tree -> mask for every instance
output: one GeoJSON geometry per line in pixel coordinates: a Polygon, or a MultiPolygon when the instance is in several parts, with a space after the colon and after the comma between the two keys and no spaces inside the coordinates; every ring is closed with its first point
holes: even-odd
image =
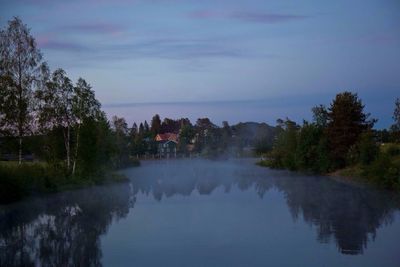
{"type": "Polygon", "coordinates": [[[117,151],[117,155],[115,165],[115,167],[121,167],[127,164],[127,162],[129,158],[129,150],[127,139],[128,129],[127,124],[124,118],[120,118],[116,116],[113,116],[112,120],[112,124],[114,132],[115,140],[115,147],[117,151]]]}
{"type": "Polygon", "coordinates": [[[138,133],[140,136],[143,136],[145,131],[143,123],[140,123],[138,133]]]}
{"type": "Polygon", "coordinates": [[[395,102],[395,108],[393,113],[393,117],[394,123],[391,127],[392,137],[393,135],[393,140],[396,142],[400,142],[400,98],[397,98],[395,102]]]}
{"type": "Polygon", "coordinates": [[[52,73],[51,78],[46,84],[45,86],[36,92],[36,97],[39,103],[38,105],[39,121],[40,128],[44,131],[54,130],[58,128],[62,130],[66,155],[67,170],[70,170],[71,160],[71,127],[76,123],[76,112],[74,112],[73,107],[74,88],[70,79],[66,75],[65,71],[62,69],[58,69],[52,73]]]}
{"type": "Polygon", "coordinates": [[[378,156],[379,152],[379,147],[376,142],[372,131],[366,131],[360,135],[359,141],[357,145],[358,147],[359,156],[359,160],[362,164],[367,165],[371,164],[378,156]]]}
{"type": "Polygon", "coordinates": [[[180,128],[180,122],[177,120],[172,119],[168,118],[164,118],[164,119],[161,125],[161,129],[160,132],[162,133],[166,133],[170,132],[171,133],[178,133],[180,128]]]}
{"type": "Polygon", "coordinates": [[[115,137],[112,131],[109,123],[104,112],[101,112],[96,119],[91,118],[87,118],[81,126],[79,138],[80,142],[78,159],[80,164],[77,166],[76,171],[79,176],[85,179],[91,178],[95,181],[102,178],[105,171],[111,167],[115,167],[112,163],[116,163],[109,159],[115,159],[118,152],[115,143],[115,137]]]}
{"type": "Polygon", "coordinates": [[[278,119],[277,122],[279,128],[279,132],[274,143],[273,148],[269,155],[270,159],[269,161],[269,165],[274,168],[287,168],[294,171],[297,167],[296,157],[297,143],[297,134],[299,127],[295,122],[290,120],[291,119],[286,118],[286,120],[278,119]]]}
{"type": "Polygon", "coordinates": [[[232,134],[232,130],[227,121],[224,121],[222,122],[223,126],[221,130],[221,147],[224,152],[228,147],[231,142],[232,134]]]}
{"type": "Polygon", "coordinates": [[[74,89],[74,94],[72,98],[72,110],[77,122],[76,132],[75,149],[74,161],[73,163],[72,174],[75,174],[76,164],[78,157],[80,130],[81,126],[85,121],[90,119],[95,120],[99,118],[101,112],[100,109],[101,106],[99,101],[95,98],[95,94],[91,87],[83,78],[79,78],[74,89]]]}
{"type": "Polygon", "coordinates": [[[324,128],[327,126],[328,120],[328,112],[325,106],[324,105],[320,105],[312,108],[313,118],[314,123],[318,126],[324,128]]]}
{"type": "Polygon", "coordinates": [[[155,115],[154,115],[151,121],[151,129],[150,129],[153,134],[154,135],[158,135],[156,134],[160,133],[161,125],[161,120],[159,115],[157,114],[155,115]]]}
{"type": "Polygon", "coordinates": [[[130,133],[129,134],[131,138],[134,138],[138,133],[138,128],[136,123],[134,122],[130,130],[130,133]]]}
{"type": "Polygon", "coordinates": [[[22,160],[22,147],[23,137],[32,132],[32,114],[34,106],[32,94],[33,94],[35,82],[38,78],[38,70],[42,62],[42,55],[37,46],[35,40],[30,34],[30,30],[17,16],[8,23],[8,28],[0,31],[0,84],[1,88],[0,101],[0,110],[1,126],[3,130],[18,138],[19,148],[19,164],[22,160]]]}
{"type": "Polygon", "coordinates": [[[397,129],[400,130],[400,98],[397,98],[395,102],[395,109],[393,115],[393,119],[395,123],[394,124],[397,129]]]}
{"type": "Polygon", "coordinates": [[[144,134],[147,135],[150,131],[149,124],[148,126],[147,120],[145,120],[144,125],[144,134]]]}
{"type": "Polygon", "coordinates": [[[195,135],[196,134],[194,129],[193,126],[189,125],[183,125],[185,126],[181,127],[179,135],[179,150],[181,151],[185,151],[187,146],[187,145],[191,144],[191,142],[195,135]]]}
{"type": "Polygon", "coordinates": [[[327,131],[328,139],[330,144],[331,156],[336,166],[334,167],[344,167],[346,164],[346,157],[350,147],[356,144],[361,133],[369,129],[371,129],[376,120],[368,120],[369,114],[364,113],[364,106],[356,94],[349,92],[344,92],[337,95],[331,104],[328,113],[328,118],[327,131]]]}

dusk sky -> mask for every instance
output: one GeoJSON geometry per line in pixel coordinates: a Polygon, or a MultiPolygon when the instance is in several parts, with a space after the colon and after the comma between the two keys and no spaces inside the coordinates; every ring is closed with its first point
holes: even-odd
{"type": "Polygon", "coordinates": [[[203,0],[126,0],[108,1],[104,0],[68,1],[46,0],[20,0],[8,1],[0,0],[0,26],[4,27],[13,16],[19,16],[30,28],[46,60],[52,69],[63,68],[74,81],[81,76],[90,82],[108,115],[125,115],[129,122],[150,119],[153,114],[158,113],[163,117],[188,117],[193,120],[200,116],[208,116],[219,125],[224,119],[232,123],[240,121],[263,121],[274,124],[276,118],[288,116],[298,121],[311,118],[311,107],[320,103],[328,105],[336,93],[346,90],[357,92],[366,105],[366,110],[380,120],[376,127],[388,127],[392,122],[391,118],[396,97],[400,97],[400,0],[327,1],[203,0]]]}

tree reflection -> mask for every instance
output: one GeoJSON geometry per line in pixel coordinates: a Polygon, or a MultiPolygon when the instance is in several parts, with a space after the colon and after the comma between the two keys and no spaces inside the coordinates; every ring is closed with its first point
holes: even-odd
{"type": "Polygon", "coordinates": [[[111,222],[127,215],[130,207],[134,205],[135,200],[128,183],[106,187],[101,187],[64,193],[53,196],[48,199],[37,199],[31,202],[26,201],[16,205],[9,206],[0,212],[0,266],[100,266],[101,253],[99,237],[106,232],[111,222]]]}
{"type": "Polygon", "coordinates": [[[305,222],[316,226],[317,232],[317,239],[322,243],[328,243],[333,238],[340,252],[344,254],[361,254],[366,247],[369,240],[374,240],[377,229],[384,223],[391,223],[393,219],[393,212],[399,208],[399,200],[397,196],[388,192],[381,192],[371,189],[361,188],[338,182],[326,177],[318,177],[298,175],[284,171],[275,171],[257,167],[247,164],[230,164],[207,162],[188,167],[179,164],[179,168],[157,168],[149,174],[144,174],[133,180],[133,186],[136,193],[152,194],[156,200],[161,201],[163,197],[170,197],[176,195],[182,195],[186,196],[196,191],[200,194],[211,194],[217,187],[222,186],[225,192],[229,192],[233,187],[243,190],[253,190],[262,198],[271,188],[275,188],[283,192],[292,217],[296,220],[301,216],[305,222]]]}
{"type": "Polygon", "coordinates": [[[361,254],[366,247],[369,240],[375,238],[376,230],[380,227],[382,223],[391,223],[393,220],[393,212],[399,208],[399,200],[397,196],[388,192],[380,192],[375,190],[357,187],[338,182],[325,177],[312,177],[297,176],[281,179],[275,179],[275,184],[277,188],[283,191],[286,197],[288,206],[295,220],[301,214],[306,222],[317,226],[318,241],[326,243],[333,236],[339,250],[345,254],[361,254]]]}
{"type": "Polygon", "coordinates": [[[228,193],[234,190],[253,192],[262,198],[272,189],[281,191],[294,220],[302,220],[316,227],[318,241],[324,243],[335,241],[340,252],[346,254],[360,254],[375,237],[377,229],[383,224],[392,222],[394,213],[399,207],[399,200],[391,194],[364,188],[359,188],[335,181],[325,177],[314,177],[298,175],[283,171],[273,171],[250,164],[199,161],[201,162],[191,164],[173,163],[157,166],[145,166],[136,169],[130,183],[126,183],[63,193],[43,198],[7,206],[0,209],[0,266],[101,266],[101,253],[100,236],[106,233],[110,224],[115,220],[125,217],[134,205],[137,197],[146,196],[152,197],[157,201],[178,195],[189,196],[194,194],[205,195],[224,192],[228,193]]]}

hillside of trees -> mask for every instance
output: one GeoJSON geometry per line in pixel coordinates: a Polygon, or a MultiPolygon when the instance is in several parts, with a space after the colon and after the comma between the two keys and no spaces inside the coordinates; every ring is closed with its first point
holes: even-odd
{"type": "Polygon", "coordinates": [[[270,152],[266,154],[266,159],[259,164],[274,168],[280,168],[326,174],[334,172],[339,175],[353,177],[376,184],[383,188],[394,189],[400,189],[400,99],[396,99],[393,117],[394,123],[389,129],[377,130],[373,128],[376,120],[370,118],[370,114],[365,113],[363,104],[358,95],[350,92],[344,92],[337,95],[328,108],[322,105],[312,108],[313,116],[313,122],[304,121],[301,126],[289,119],[277,121],[279,133],[270,152]]]}

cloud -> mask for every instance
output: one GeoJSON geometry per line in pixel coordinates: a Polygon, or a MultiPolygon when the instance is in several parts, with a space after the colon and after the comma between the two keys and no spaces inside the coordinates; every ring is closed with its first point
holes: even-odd
{"type": "Polygon", "coordinates": [[[196,11],[191,12],[187,15],[191,18],[198,19],[220,18],[222,18],[224,17],[223,14],[217,12],[206,10],[198,10],[196,11]]]}
{"type": "Polygon", "coordinates": [[[174,39],[157,39],[146,41],[130,43],[131,44],[118,44],[106,47],[104,50],[114,54],[129,55],[136,57],[152,57],[172,59],[210,58],[213,57],[239,57],[243,56],[243,52],[223,44],[216,44],[211,40],[185,39],[174,39]]]}
{"type": "Polygon", "coordinates": [[[290,14],[278,13],[256,12],[219,12],[207,10],[200,10],[192,12],[188,14],[189,18],[198,19],[232,19],[247,22],[262,23],[269,24],[280,23],[297,20],[301,20],[305,19],[310,18],[310,16],[290,14]]]}
{"type": "Polygon", "coordinates": [[[90,33],[99,34],[106,34],[117,35],[123,32],[124,28],[120,25],[107,23],[89,23],[87,24],[79,24],[62,26],[57,29],[57,31],[66,31],[74,33],[79,33],[92,34],[90,33]]]}
{"type": "Polygon", "coordinates": [[[36,40],[39,47],[39,48],[44,49],[75,52],[82,52],[86,51],[86,52],[90,51],[89,47],[76,43],[68,41],[64,41],[52,39],[51,37],[45,36],[39,36],[36,40]]]}
{"type": "Polygon", "coordinates": [[[120,60],[132,58],[157,58],[183,60],[189,59],[210,58],[235,58],[247,56],[243,51],[226,44],[210,39],[195,39],[175,38],[154,39],[122,43],[100,44],[87,45],[78,41],[61,39],[56,35],[50,34],[40,36],[36,39],[38,46],[42,49],[57,50],[63,52],[80,53],[86,59],[106,60],[104,59],[120,60]]]}
{"type": "Polygon", "coordinates": [[[240,12],[235,12],[237,13],[232,13],[230,16],[231,18],[249,22],[265,23],[269,24],[278,23],[296,20],[301,20],[309,18],[309,16],[300,15],[286,14],[263,13],[262,13],[240,12]]]}

